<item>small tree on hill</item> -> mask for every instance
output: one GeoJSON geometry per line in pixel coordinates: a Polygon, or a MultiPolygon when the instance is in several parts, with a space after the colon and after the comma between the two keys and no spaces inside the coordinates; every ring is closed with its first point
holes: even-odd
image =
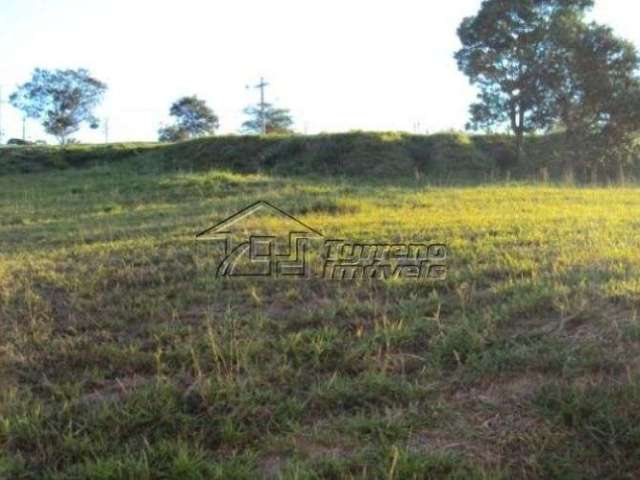
{"type": "Polygon", "coordinates": [[[10,101],[13,106],[24,112],[27,117],[40,120],[46,132],[56,137],[61,144],[66,144],[69,136],[79,130],[82,123],[88,123],[93,129],[98,127],[98,121],[93,112],[102,100],[107,87],[104,83],[91,76],[86,69],[70,70],[47,70],[38,68],[33,71],[32,79],[18,88],[16,92],[11,95],[10,101]]]}
{"type": "Polygon", "coordinates": [[[243,132],[259,134],[263,132],[263,125],[266,134],[277,133],[290,133],[293,122],[289,109],[274,108],[269,102],[264,104],[252,105],[244,109],[244,113],[250,118],[242,124],[243,132]]]}
{"type": "Polygon", "coordinates": [[[176,142],[188,140],[190,137],[187,131],[175,125],[169,125],[171,126],[161,127],[158,132],[158,138],[160,142],[176,142]]]}
{"type": "Polygon", "coordinates": [[[170,109],[170,115],[176,118],[176,124],[171,126],[161,128],[159,131],[159,141],[175,142],[209,135],[213,135],[219,126],[219,122],[218,118],[212,109],[208,107],[205,101],[198,98],[195,96],[183,97],[173,103],[170,109]]]}

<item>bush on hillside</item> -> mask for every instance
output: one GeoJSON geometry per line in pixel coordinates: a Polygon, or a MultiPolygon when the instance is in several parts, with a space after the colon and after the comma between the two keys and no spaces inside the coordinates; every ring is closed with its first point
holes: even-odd
{"type": "MultiPolygon", "coordinates": [[[[517,165],[513,137],[506,135],[467,135],[463,133],[445,133],[430,135],[417,135],[394,133],[351,132],[342,134],[250,136],[233,135],[202,138],[174,144],[137,144],[75,145],[64,147],[26,146],[0,149],[0,173],[12,173],[38,171],[56,168],[78,167],[117,161],[129,161],[138,156],[142,156],[162,169],[185,170],[227,169],[243,173],[270,172],[281,175],[301,175],[306,174],[360,176],[385,178],[421,176],[438,180],[484,180],[490,178],[540,178],[542,170],[552,178],[562,178],[562,159],[567,153],[560,135],[535,136],[527,137],[522,161],[517,165]]],[[[627,167],[631,176],[638,176],[640,169],[638,158],[633,157],[627,167]]]]}

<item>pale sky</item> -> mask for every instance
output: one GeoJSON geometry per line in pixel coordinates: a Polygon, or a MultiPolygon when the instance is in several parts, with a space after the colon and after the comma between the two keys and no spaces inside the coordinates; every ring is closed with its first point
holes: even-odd
{"type": "MultiPolygon", "coordinates": [[[[109,89],[97,115],[109,119],[109,141],[155,140],[161,122],[169,122],[168,111],[171,102],[181,96],[195,94],[206,100],[220,118],[220,133],[237,133],[243,120],[242,108],[258,99],[258,91],[244,88],[264,77],[271,84],[267,89],[267,101],[291,110],[297,131],[311,133],[355,130],[377,130],[424,131],[463,129],[475,91],[457,68],[452,54],[460,46],[455,32],[462,18],[478,11],[481,0],[325,0],[319,1],[297,0],[0,0],[0,85],[4,102],[16,86],[29,80],[33,68],[87,68],[95,76],[108,84],[109,89]]],[[[640,45],[640,4],[631,0],[597,0],[593,18],[613,26],[618,34],[640,45]]],[[[5,102],[2,106],[3,139],[22,136],[21,115],[5,102]]],[[[34,120],[27,121],[27,138],[53,141],[34,120]]],[[[74,136],[84,142],[102,142],[105,133],[84,128],[74,136]]]]}

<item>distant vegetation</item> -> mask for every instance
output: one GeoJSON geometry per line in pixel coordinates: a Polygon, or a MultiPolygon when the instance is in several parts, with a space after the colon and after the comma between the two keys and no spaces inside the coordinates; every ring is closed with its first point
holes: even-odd
{"type": "MultiPolygon", "coordinates": [[[[478,100],[471,105],[468,129],[485,132],[511,132],[512,136],[467,137],[463,135],[421,137],[406,135],[323,135],[316,137],[279,137],[293,133],[291,112],[265,101],[264,88],[268,85],[263,78],[255,88],[260,88],[260,102],[243,109],[247,118],[240,130],[245,134],[278,135],[274,140],[230,137],[201,144],[178,146],[180,153],[192,152],[196,156],[180,160],[199,165],[228,163],[244,171],[260,168],[285,168],[291,172],[306,168],[306,173],[358,174],[366,167],[372,173],[400,175],[437,173],[455,176],[459,174],[506,175],[557,177],[560,169],[566,179],[599,181],[622,180],[630,173],[635,174],[640,148],[638,133],[640,129],[640,57],[634,44],[616,36],[611,28],[586,20],[594,0],[484,0],[477,14],[463,19],[457,31],[462,46],[454,55],[460,70],[478,90],[478,100]],[[452,154],[451,158],[443,157],[443,150],[452,154]]],[[[36,68],[30,81],[21,86],[11,97],[11,103],[29,117],[39,119],[47,132],[64,144],[75,143],[70,137],[84,122],[97,129],[98,122],[93,112],[102,99],[106,85],[90,75],[87,70],[48,70],[36,68]]],[[[158,133],[160,142],[179,142],[213,135],[219,127],[219,118],[205,101],[195,96],[181,98],[172,104],[170,112],[176,123],[161,128],[158,133]]],[[[51,153],[55,157],[74,157],[74,153],[51,153]]],[[[17,155],[33,158],[31,152],[17,155]]],[[[177,150],[168,149],[169,157],[177,150]]]]}
{"type": "Polygon", "coordinates": [[[595,2],[591,0],[484,0],[477,15],[464,19],[458,31],[463,46],[455,55],[460,69],[479,90],[478,101],[471,106],[469,128],[485,130],[507,127],[515,135],[516,158],[522,158],[526,133],[560,131],[565,149],[562,161],[566,176],[572,176],[577,169],[587,170],[592,178],[597,178],[600,171],[610,169],[613,164],[621,173],[637,154],[637,133],[640,129],[640,81],[637,74],[640,58],[634,45],[615,36],[611,28],[586,20],[586,14],[595,2]]]}
{"type": "Polygon", "coordinates": [[[118,144],[94,145],[71,144],[64,147],[33,145],[13,147],[9,146],[0,148],[0,175],[19,173],[32,173],[50,170],[55,170],[79,167],[84,167],[107,162],[117,162],[122,160],[135,161],[138,156],[153,149],[157,149],[160,144],[152,143],[122,143],[118,144]]]}
{"type": "MultiPolygon", "coordinates": [[[[246,121],[242,125],[241,132],[259,137],[227,136],[212,140],[220,120],[206,102],[194,95],[177,99],[169,110],[176,123],[160,128],[159,141],[180,144],[153,151],[174,168],[225,167],[244,172],[267,170],[290,174],[429,176],[440,179],[540,178],[597,183],[638,178],[640,151],[640,55],[633,44],[616,36],[610,27],[586,20],[594,0],[484,0],[477,14],[463,19],[457,31],[462,46],[454,55],[460,70],[478,90],[478,100],[470,106],[469,130],[512,133],[497,135],[440,134],[428,136],[388,133],[357,133],[294,137],[290,111],[264,101],[264,79],[255,87],[261,89],[260,102],[245,108],[246,121]],[[196,139],[195,143],[179,143],[196,139]]],[[[18,88],[11,97],[11,103],[28,117],[39,119],[48,134],[54,135],[63,146],[78,142],[70,137],[84,122],[97,129],[99,123],[94,113],[108,87],[85,70],[47,70],[36,67],[31,80],[18,88]]],[[[42,149],[3,152],[0,156],[0,172],[22,172],[126,158],[139,152],[139,147],[115,146],[93,150],[85,146],[66,150],[42,149]]]]}
{"type": "Polygon", "coordinates": [[[205,101],[194,95],[189,97],[183,97],[173,103],[170,109],[170,115],[176,119],[176,124],[163,127],[159,130],[159,140],[162,142],[177,142],[208,135],[213,135],[219,126],[219,119],[212,109],[207,105],[205,101]]]}
{"type": "Polygon", "coordinates": [[[244,133],[255,134],[265,133],[266,134],[279,134],[292,133],[293,120],[288,109],[278,108],[269,103],[262,103],[255,105],[251,105],[245,108],[244,113],[249,117],[242,125],[242,129],[244,133]]]}
{"type": "Polygon", "coordinates": [[[46,132],[56,137],[60,144],[73,143],[69,136],[78,131],[83,123],[87,123],[94,129],[98,127],[98,120],[94,114],[95,108],[100,104],[107,89],[107,85],[95,78],[85,69],[71,70],[50,70],[35,68],[31,80],[18,88],[11,96],[10,101],[13,106],[23,112],[26,117],[40,120],[46,132]]]}
{"type": "MultiPolygon", "coordinates": [[[[312,174],[363,177],[425,178],[439,182],[496,180],[500,179],[593,181],[588,168],[578,169],[573,178],[565,179],[564,162],[568,151],[561,133],[543,136],[526,136],[523,147],[524,157],[518,161],[514,137],[507,135],[469,135],[462,133],[444,133],[429,135],[417,135],[394,133],[353,132],[344,134],[252,136],[230,136],[208,137],[173,144],[135,143],[100,145],[70,145],[65,147],[27,146],[0,149],[0,174],[28,172],[86,166],[121,161],[140,162],[141,168],[156,168],[166,170],[203,170],[222,168],[244,173],[269,172],[286,175],[312,174]]],[[[608,165],[600,171],[599,182],[614,182],[640,179],[640,157],[635,157],[621,170],[615,165],[608,165]]]]}

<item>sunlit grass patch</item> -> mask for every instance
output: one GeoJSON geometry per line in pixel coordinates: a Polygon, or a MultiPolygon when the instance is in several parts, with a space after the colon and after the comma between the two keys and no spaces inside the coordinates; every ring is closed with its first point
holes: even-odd
{"type": "MultiPolygon", "coordinates": [[[[52,478],[112,477],[253,478],[268,476],[324,478],[421,477],[498,478],[606,474],[637,470],[634,401],[640,339],[637,317],[640,289],[635,277],[640,267],[640,191],[634,188],[582,188],[512,184],[465,187],[430,185],[428,179],[395,183],[307,177],[295,178],[218,171],[165,173],[124,165],[0,178],[0,379],[6,387],[0,398],[0,477],[48,475],[52,478]],[[195,241],[195,235],[258,200],[267,200],[328,237],[367,242],[440,242],[448,245],[447,279],[435,283],[409,280],[362,281],[215,279],[211,251],[195,241]],[[582,388],[591,377],[612,382],[582,388]]],[[[275,227],[278,219],[268,217],[254,223],[261,228],[275,227]]]]}

